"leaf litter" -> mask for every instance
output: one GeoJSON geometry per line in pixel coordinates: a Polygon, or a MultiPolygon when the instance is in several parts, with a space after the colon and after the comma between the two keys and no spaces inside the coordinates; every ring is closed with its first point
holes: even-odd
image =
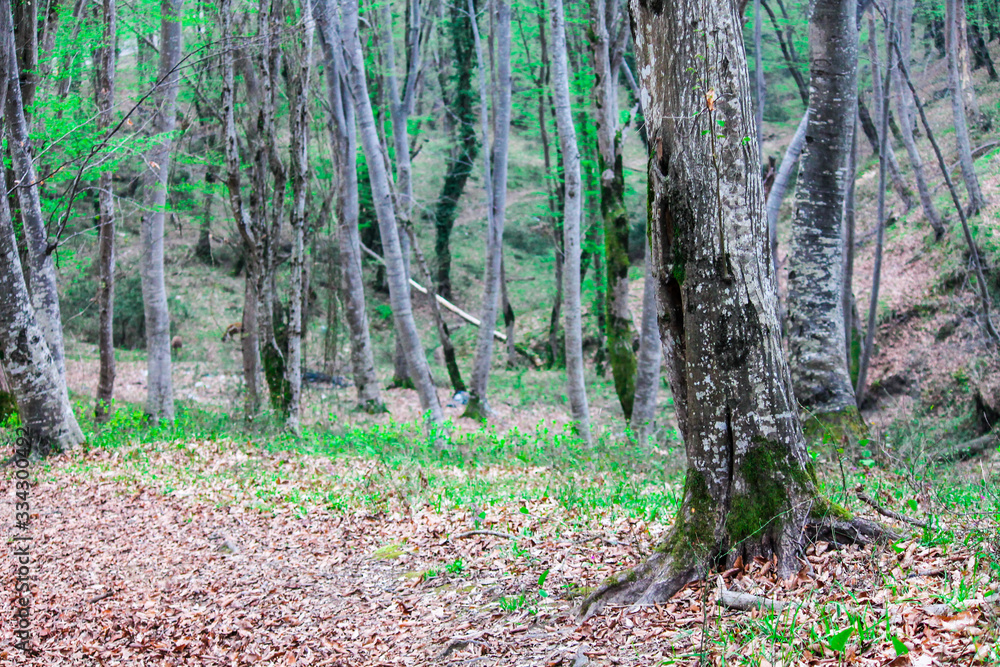
{"type": "MultiPolygon", "coordinates": [[[[770,562],[759,558],[688,586],[666,604],[637,608],[611,608],[581,624],[575,614],[581,597],[609,576],[640,562],[670,526],[654,518],[638,517],[615,505],[582,509],[548,496],[554,470],[492,466],[401,471],[376,461],[267,451],[234,441],[200,441],[81,451],[60,457],[38,470],[31,493],[33,548],[32,647],[30,657],[13,648],[14,566],[8,557],[0,606],[0,663],[42,665],[497,665],[838,665],[906,665],[997,664],[997,582],[987,556],[959,542],[928,544],[919,537],[876,550],[817,543],[808,547],[797,575],[779,581],[770,562]],[[440,479],[495,487],[514,477],[537,491],[470,504],[450,499],[440,479]],[[716,604],[724,590],[784,603],[737,611],[716,604]],[[398,479],[413,477],[413,485],[404,489],[398,479]]],[[[6,470],[8,498],[0,513],[4,525],[13,525],[12,472],[6,470]]]]}

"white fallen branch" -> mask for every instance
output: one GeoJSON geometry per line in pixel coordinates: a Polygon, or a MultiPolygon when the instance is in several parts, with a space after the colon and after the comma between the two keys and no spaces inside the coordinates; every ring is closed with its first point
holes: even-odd
{"type": "Polygon", "coordinates": [[[742,611],[749,611],[757,609],[766,609],[778,612],[782,611],[787,605],[787,603],[746,593],[723,589],[717,601],[717,605],[727,608],[742,611]]]}

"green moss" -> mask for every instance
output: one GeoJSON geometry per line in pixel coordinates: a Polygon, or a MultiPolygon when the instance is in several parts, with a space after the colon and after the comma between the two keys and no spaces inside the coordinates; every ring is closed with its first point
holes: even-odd
{"type": "Polygon", "coordinates": [[[797,471],[795,482],[801,484],[809,474],[789,462],[787,453],[775,443],[767,441],[756,444],[745,456],[739,472],[746,484],[744,492],[733,496],[726,519],[726,529],[733,543],[739,543],[765,530],[774,531],[780,529],[780,516],[788,504],[787,484],[789,476],[797,471]]]}
{"type": "Polygon", "coordinates": [[[850,406],[842,410],[834,412],[809,414],[803,421],[803,431],[808,444],[828,443],[840,446],[845,437],[852,444],[867,436],[868,430],[856,407],[850,406]]]}
{"type": "Polygon", "coordinates": [[[674,527],[665,541],[658,546],[656,550],[670,555],[675,570],[680,570],[695,565],[698,559],[714,546],[715,519],[717,506],[710,494],[704,476],[696,469],[688,468],[685,484],[684,501],[676,519],[674,527]]]}
{"type": "Polygon", "coordinates": [[[398,558],[404,554],[405,550],[401,543],[390,543],[379,548],[372,554],[372,558],[379,560],[392,560],[398,558]]]}
{"type": "Polygon", "coordinates": [[[16,398],[12,392],[0,391],[0,422],[5,422],[13,416],[18,414],[18,408],[16,398]]]}
{"type": "Polygon", "coordinates": [[[822,496],[817,496],[810,511],[810,518],[816,520],[820,520],[831,517],[844,521],[850,521],[854,519],[854,515],[848,510],[842,506],[822,496]]]}

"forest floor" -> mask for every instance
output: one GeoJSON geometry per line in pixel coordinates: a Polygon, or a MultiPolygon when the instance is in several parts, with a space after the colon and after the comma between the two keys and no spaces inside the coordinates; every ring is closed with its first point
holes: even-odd
{"type": "MultiPolygon", "coordinates": [[[[40,464],[31,493],[33,576],[32,637],[37,652],[25,663],[6,620],[0,627],[0,664],[65,665],[568,665],[918,665],[997,664],[1000,533],[998,529],[1000,455],[930,474],[900,470],[876,452],[824,487],[826,493],[869,517],[872,513],[850,490],[861,481],[882,505],[927,523],[926,529],[890,522],[900,541],[874,548],[810,544],[798,575],[782,582],[764,560],[748,563],[690,586],[665,605],[638,609],[612,608],[582,623],[575,614],[581,597],[607,577],[633,565],[649,553],[666,530],[681,493],[675,453],[658,452],[626,471],[622,464],[635,454],[626,447],[585,457],[554,440],[525,443],[524,450],[496,452],[497,443],[468,441],[460,454],[397,453],[385,433],[380,455],[357,456],[367,445],[348,433],[340,453],[188,434],[174,441],[123,437],[40,464]],[[732,611],[715,604],[722,587],[790,603],[783,611],[732,611]]],[[[12,525],[13,502],[0,506],[0,523],[12,525]]],[[[0,617],[12,618],[12,596],[0,599],[0,617]]],[[[816,462],[821,470],[837,469],[834,454],[816,462]]],[[[3,589],[13,591],[14,574],[5,568],[3,589]]],[[[2,472],[12,489],[13,470],[2,472]]]]}

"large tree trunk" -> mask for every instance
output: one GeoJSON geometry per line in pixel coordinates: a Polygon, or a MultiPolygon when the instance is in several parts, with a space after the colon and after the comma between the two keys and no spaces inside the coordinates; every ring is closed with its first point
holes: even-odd
{"type": "Polygon", "coordinates": [[[566,20],[562,0],[553,0],[551,13],[552,21],[552,47],[553,88],[556,121],[564,167],[563,247],[565,260],[563,272],[563,286],[565,313],[565,351],[571,413],[578,433],[588,444],[591,440],[589,412],[585,383],[582,341],[581,248],[582,195],[581,163],[569,94],[569,76],[566,37],[566,20]]]}
{"type": "MultiPolygon", "coordinates": [[[[46,335],[36,322],[35,311],[24,278],[7,197],[3,195],[0,199],[0,325],[0,357],[17,400],[19,416],[31,439],[33,455],[43,456],[51,451],[67,450],[84,441],[68,398],[64,377],[49,350],[46,335]]],[[[0,106],[3,109],[12,90],[17,88],[17,63],[14,51],[12,17],[9,0],[0,0],[0,106]]],[[[0,187],[5,194],[7,187],[4,170],[0,169],[0,187]]],[[[13,143],[8,135],[8,143],[13,143]]]]}
{"type": "Polygon", "coordinates": [[[788,331],[790,363],[796,400],[811,414],[805,426],[810,439],[829,434],[839,443],[843,431],[855,437],[863,431],[843,351],[845,347],[842,301],[843,279],[843,217],[848,165],[857,105],[858,35],[856,21],[857,0],[817,0],[810,22],[811,93],[806,142],[801,158],[789,261],[788,331]]]}
{"type": "Polygon", "coordinates": [[[290,123],[291,143],[291,165],[293,200],[290,220],[292,233],[291,278],[288,330],[288,352],[285,373],[290,395],[286,423],[289,430],[296,433],[300,432],[302,379],[303,293],[305,274],[305,245],[306,191],[309,168],[308,155],[309,124],[308,105],[313,54],[314,25],[311,9],[311,0],[300,0],[301,20],[303,27],[303,41],[296,72],[290,81],[291,115],[290,123]]]}
{"type": "MultiPolygon", "coordinates": [[[[6,87],[5,109],[6,131],[10,139],[8,146],[11,156],[21,220],[27,247],[28,269],[25,274],[27,285],[35,311],[36,323],[45,337],[59,381],[65,386],[65,368],[63,334],[55,268],[52,253],[56,248],[50,245],[41,206],[38,181],[33,161],[31,140],[21,96],[14,43],[11,39],[9,44],[4,44],[11,65],[0,85],[6,87]]],[[[10,13],[9,1],[0,6],[0,13],[10,13]]]]}
{"type": "Polygon", "coordinates": [[[344,37],[347,72],[367,163],[383,249],[390,292],[390,301],[396,327],[405,349],[409,371],[418,393],[421,407],[433,425],[443,424],[443,416],[412,310],[407,273],[402,252],[388,175],[382,156],[382,149],[378,136],[365,78],[364,61],[358,29],[358,8],[354,2],[348,0],[342,7],[341,23],[344,37]]]}
{"type": "Polygon", "coordinates": [[[949,37],[948,50],[949,85],[953,111],[956,141],[963,178],[969,198],[968,211],[971,216],[982,209],[985,203],[973,162],[966,113],[966,104],[963,103],[965,87],[961,73],[962,62],[961,53],[964,44],[960,37],[960,21],[958,15],[964,16],[964,2],[960,0],[945,0],[947,9],[946,30],[949,37]]]}
{"type": "Polygon", "coordinates": [[[157,91],[154,95],[153,141],[147,154],[144,190],[144,211],[140,233],[140,272],[144,305],[147,351],[147,393],[146,413],[153,420],[171,422],[174,417],[171,368],[170,321],[164,272],[165,208],[173,140],[168,136],[174,130],[176,119],[176,103],[180,79],[177,69],[181,52],[181,25],[180,18],[183,0],[161,0],[160,58],[157,91]]]}
{"type": "Polygon", "coordinates": [[[470,397],[463,416],[484,421],[490,414],[487,393],[489,375],[493,357],[493,333],[497,317],[500,290],[502,245],[506,206],[509,138],[510,131],[512,78],[510,54],[511,50],[511,6],[507,0],[494,0],[495,11],[494,22],[497,44],[496,63],[496,103],[493,108],[492,183],[491,213],[488,219],[485,260],[483,306],[470,384],[470,397]]]}
{"type": "MultiPolygon", "coordinates": [[[[940,240],[946,231],[939,214],[934,204],[924,171],[924,165],[915,140],[913,130],[914,115],[912,97],[900,77],[895,80],[897,111],[903,140],[913,171],[919,197],[924,214],[935,233],[935,239],[940,240]]],[[[902,0],[899,13],[901,42],[900,48],[904,62],[909,64],[912,26],[913,0],[902,0]]]]}
{"type": "MultiPolygon", "coordinates": [[[[612,578],[584,603],[583,613],[591,614],[605,602],[651,604],[665,601],[685,584],[705,574],[712,566],[729,566],[736,558],[775,557],[779,577],[797,572],[807,524],[829,513],[830,504],[818,496],[779,338],[757,147],[743,138],[753,135],[753,109],[737,4],[700,0],[681,0],[660,4],[631,0],[642,100],[650,135],[650,236],[661,336],[671,342],[669,372],[688,461],[684,497],[672,530],[651,558],[625,575],[612,578]]],[[[862,524],[830,519],[828,524],[856,536],[862,524]]]]}
{"type": "Polygon", "coordinates": [[[343,60],[342,45],[336,21],[331,19],[329,0],[313,0],[324,56],[328,98],[332,122],[330,126],[331,145],[337,182],[337,211],[338,233],[345,311],[351,343],[351,364],[359,408],[371,414],[385,411],[375,370],[363,282],[358,224],[359,216],[358,181],[356,165],[357,145],[354,112],[346,79],[346,65],[343,60]]]}
{"type": "MultiPolygon", "coordinates": [[[[115,235],[114,202],[112,190],[112,172],[105,170],[100,174],[99,183],[100,229],[99,234],[99,261],[100,281],[98,293],[100,366],[95,409],[95,420],[100,424],[110,419],[115,377],[115,362],[113,338],[115,275],[115,235]]],[[[96,97],[99,114],[99,128],[103,134],[110,129],[113,123],[116,58],[115,44],[116,24],[116,0],[102,0],[103,26],[102,44],[96,55],[97,73],[96,97]]]]}
{"type": "Polygon", "coordinates": [[[600,203],[604,226],[607,285],[604,308],[608,351],[617,395],[627,423],[631,420],[635,397],[636,357],[632,346],[634,334],[631,315],[628,308],[629,220],[624,200],[624,179],[621,132],[619,125],[617,80],[623,53],[625,30],[618,0],[590,0],[590,37],[595,80],[593,89],[600,187],[600,203]]]}

